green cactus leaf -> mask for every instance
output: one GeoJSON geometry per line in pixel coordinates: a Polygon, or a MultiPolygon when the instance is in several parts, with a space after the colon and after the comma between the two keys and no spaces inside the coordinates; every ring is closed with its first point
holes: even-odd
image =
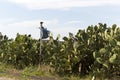
{"type": "Polygon", "coordinates": [[[120,42],[117,42],[117,45],[120,46],[120,42]]]}
{"type": "Polygon", "coordinates": [[[87,42],[89,46],[90,43],[90,39],[89,38],[87,42]]]}
{"type": "Polygon", "coordinates": [[[110,58],[109,61],[110,63],[114,63],[117,57],[117,54],[113,54],[110,58]]]}
{"type": "Polygon", "coordinates": [[[96,58],[96,52],[93,52],[93,57],[96,58]]]}
{"type": "Polygon", "coordinates": [[[104,54],[108,51],[104,48],[102,48],[99,50],[100,54],[104,54]]]}
{"type": "Polygon", "coordinates": [[[93,51],[93,56],[95,59],[99,57],[101,55],[99,53],[95,51],[94,53],[93,51]]]}
{"type": "Polygon", "coordinates": [[[107,63],[103,63],[103,66],[107,68],[108,68],[108,64],[107,63]]]}
{"type": "Polygon", "coordinates": [[[115,47],[117,43],[116,42],[116,41],[113,39],[110,40],[110,45],[114,47],[114,45],[115,47]]]}
{"type": "Polygon", "coordinates": [[[110,34],[112,38],[112,35],[113,37],[114,32],[112,29],[110,34]]]}
{"type": "Polygon", "coordinates": [[[63,40],[68,41],[68,38],[67,37],[63,37],[63,40]]]}
{"type": "Polygon", "coordinates": [[[60,34],[58,34],[56,40],[59,40],[60,38],[60,34]]]}
{"type": "Polygon", "coordinates": [[[112,30],[115,30],[117,26],[118,25],[114,24],[112,26],[112,30]]]}
{"type": "Polygon", "coordinates": [[[101,64],[103,63],[101,58],[99,56],[97,59],[96,57],[96,61],[101,64]]]}

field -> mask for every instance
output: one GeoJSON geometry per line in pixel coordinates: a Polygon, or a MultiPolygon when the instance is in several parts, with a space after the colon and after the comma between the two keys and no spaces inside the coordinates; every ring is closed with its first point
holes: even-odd
{"type": "Polygon", "coordinates": [[[115,24],[110,27],[109,27],[105,24],[99,23],[98,25],[92,26],[94,25],[88,26],[88,28],[84,30],[78,30],[77,34],[73,35],[75,34],[69,33],[68,37],[65,36],[62,41],[59,40],[60,36],[59,34],[55,40],[52,35],[49,36],[49,40],[41,40],[33,39],[31,35],[25,35],[27,34],[22,35],[18,33],[17,34],[15,39],[9,39],[6,35],[2,35],[2,33],[0,33],[0,75],[2,76],[14,78],[20,80],[24,80],[22,79],[29,80],[42,80],[40,79],[47,80],[93,80],[119,80],[120,76],[120,28],[115,25],[115,24]]]}

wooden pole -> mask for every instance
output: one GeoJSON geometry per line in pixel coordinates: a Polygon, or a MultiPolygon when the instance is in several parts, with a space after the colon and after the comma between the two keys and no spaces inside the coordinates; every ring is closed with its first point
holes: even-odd
{"type": "Polygon", "coordinates": [[[42,43],[42,33],[43,35],[41,28],[42,30],[43,25],[43,22],[40,22],[40,55],[42,55],[41,45],[42,43]]]}
{"type": "Polygon", "coordinates": [[[40,32],[40,47],[39,52],[40,50],[39,57],[39,70],[41,65],[42,59],[42,46],[41,48],[42,40],[42,35],[43,33],[42,32],[43,22],[40,22],[40,28],[39,26],[40,32]]]}

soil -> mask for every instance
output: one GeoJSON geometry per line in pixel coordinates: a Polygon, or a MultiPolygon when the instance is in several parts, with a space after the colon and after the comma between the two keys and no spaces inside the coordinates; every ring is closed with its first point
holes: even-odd
{"type": "MultiPolygon", "coordinates": [[[[0,73],[1,74],[6,75],[4,76],[0,76],[0,80],[22,80],[21,75],[21,73],[17,72],[13,72],[15,71],[11,72],[0,73]]],[[[49,77],[45,77],[33,76],[29,76],[29,80],[56,80],[53,78],[49,77]]]]}

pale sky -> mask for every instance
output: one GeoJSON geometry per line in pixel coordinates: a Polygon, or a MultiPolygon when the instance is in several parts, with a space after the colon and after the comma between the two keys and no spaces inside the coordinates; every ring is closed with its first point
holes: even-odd
{"type": "Polygon", "coordinates": [[[24,34],[31,34],[33,38],[39,39],[39,31],[38,27],[40,26],[39,23],[41,21],[45,22],[44,23],[44,27],[45,27],[53,33],[53,36],[55,36],[60,33],[61,37],[66,36],[67,36],[69,32],[71,32],[75,34],[79,29],[84,29],[88,26],[91,25],[95,25],[99,23],[99,22],[103,23],[107,23],[109,25],[115,24],[120,25],[120,0],[0,0],[0,32],[2,32],[2,34],[6,34],[9,38],[15,38],[15,37],[17,33],[24,34]]]}

